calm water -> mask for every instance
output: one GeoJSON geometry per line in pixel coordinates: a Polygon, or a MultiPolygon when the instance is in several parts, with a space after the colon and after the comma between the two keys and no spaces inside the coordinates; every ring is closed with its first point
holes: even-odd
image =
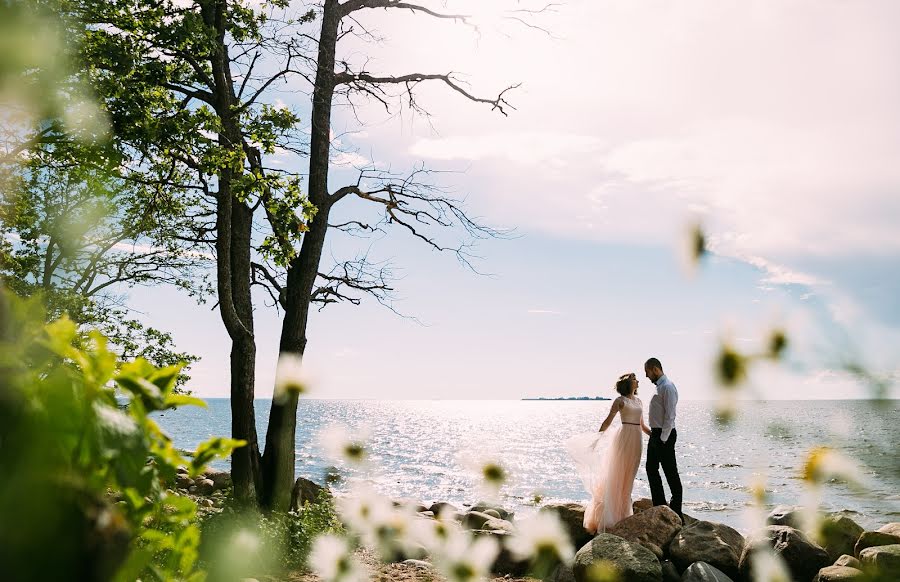
{"type": "MultiPolygon", "coordinates": [[[[458,506],[476,501],[475,479],[466,469],[461,454],[496,453],[513,477],[503,492],[503,504],[523,514],[534,510],[530,503],[536,493],[548,500],[583,501],[588,498],[560,443],[572,434],[596,429],[609,408],[610,402],[520,401],[389,401],[303,400],[298,414],[297,473],[321,483],[330,462],[325,460],[315,437],[328,423],[342,423],[352,428],[368,427],[374,464],[364,475],[388,496],[425,501],[450,501],[458,506]]],[[[684,487],[685,511],[698,517],[727,523],[744,531],[743,513],[750,500],[748,485],[757,475],[764,475],[772,503],[799,504],[804,491],[799,474],[807,450],[818,444],[832,445],[862,464],[872,487],[869,492],[859,492],[837,482],[827,486],[822,504],[826,510],[846,512],[865,527],[900,520],[900,464],[898,423],[900,400],[877,406],[865,401],[826,401],[745,403],[733,425],[723,428],[716,424],[710,402],[680,402],[678,412],[678,461],[684,487]]],[[[187,408],[165,414],[158,420],[179,447],[191,448],[212,435],[228,435],[230,424],[229,400],[209,399],[209,409],[187,408]]],[[[256,406],[261,446],[263,442],[270,401],[258,399],[256,406]]],[[[650,497],[643,467],[635,485],[635,496],[650,497]]],[[[351,471],[339,467],[339,473],[350,477],[351,471]]]]}

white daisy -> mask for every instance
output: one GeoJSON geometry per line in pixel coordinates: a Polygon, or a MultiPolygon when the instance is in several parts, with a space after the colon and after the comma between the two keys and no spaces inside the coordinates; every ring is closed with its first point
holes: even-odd
{"type": "Polygon", "coordinates": [[[447,578],[449,582],[472,582],[482,580],[486,577],[499,551],[499,544],[493,537],[483,536],[473,538],[468,532],[450,529],[447,538],[438,546],[432,549],[435,565],[447,578]]]}
{"type": "Polygon", "coordinates": [[[368,573],[365,568],[352,554],[352,549],[346,540],[334,535],[328,534],[315,538],[308,562],[309,566],[326,582],[362,582],[368,580],[368,573]]]}
{"type": "Polygon", "coordinates": [[[552,561],[560,560],[569,564],[574,558],[574,549],[567,532],[557,514],[550,512],[539,512],[534,516],[518,523],[516,531],[507,542],[507,547],[514,556],[521,560],[531,559],[552,561]]]}

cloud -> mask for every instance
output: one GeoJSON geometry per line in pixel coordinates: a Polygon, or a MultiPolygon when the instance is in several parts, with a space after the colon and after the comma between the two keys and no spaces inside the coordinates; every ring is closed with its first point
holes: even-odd
{"type": "Polygon", "coordinates": [[[529,314],[552,315],[561,315],[562,313],[561,311],[544,309],[530,309],[526,311],[529,314]]]}
{"type": "Polygon", "coordinates": [[[569,133],[523,131],[494,133],[479,135],[463,135],[441,138],[425,138],[417,140],[410,147],[410,154],[417,157],[441,160],[478,160],[494,158],[513,162],[519,164],[532,164],[546,162],[560,164],[565,164],[567,159],[574,155],[580,156],[597,150],[603,143],[599,137],[569,133]]]}

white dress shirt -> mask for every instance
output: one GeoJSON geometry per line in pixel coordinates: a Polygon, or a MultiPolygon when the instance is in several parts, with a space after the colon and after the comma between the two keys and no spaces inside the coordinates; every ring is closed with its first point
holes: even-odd
{"type": "Polygon", "coordinates": [[[678,393],[674,384],[663,374],[656,382],[656,394],[651,398],[649,406],[649,424],[651,428],[661,428],[661,433],[660,438],[665,444],[675,426],[676,408],[678,397],[678,393]]]}

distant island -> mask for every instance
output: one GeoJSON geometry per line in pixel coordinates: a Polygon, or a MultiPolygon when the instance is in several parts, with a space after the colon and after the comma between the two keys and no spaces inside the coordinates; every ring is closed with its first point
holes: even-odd
{"type": "Polygon", "coordinates": [[[597,396],[596,397],[582,396],[572,396],[568,397],[548,397],[526,398],[522,398],[522,400],[535,401],[559,401],[563,400],[568,401],[580,401],[587,400],[585,401],[598,400],[610,400],[610,398],[597,396]]]}

